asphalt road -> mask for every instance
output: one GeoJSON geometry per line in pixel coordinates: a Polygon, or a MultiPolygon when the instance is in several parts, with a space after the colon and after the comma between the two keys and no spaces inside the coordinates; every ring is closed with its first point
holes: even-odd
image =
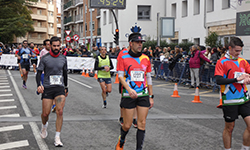
{"type": "MultiPolygon", "coordinates": [[[[82,74],[69,74],[69,96],[67,97],[64,112],[64,119],[63,128],[61,134],[61,139],[64,145],[62,148],[55,148],[53,144],[55,133],[55,124],[56,114],[51,112],[50,116],[48,130],[49,135],[45,140],[41,139],[39,135],[41,124],[41,104],[40,95],[36,95],[36,86],[34,73],[30,71],[26,89],[22,89],[22,81],[18,71],[10,70],[11,71],[0,70],[0,149],[16,149],[20,150],[35,149],[33,150],[41,149],[82,150],[109,150],[114,149],[117,142],[120,131],[120,126],[117,121],[120,114],[119,106],[120,98],[118,91],[118,84],[112,84],[112,92],[107,99],[108,105],[106,109],[102,109],[101,89],[98,82],[93,78],[87,78],[80,75],[82,74]]],[[[153,88],[155,105],[149,112],[146,127],[146,133],[144,145],[144,150],[223,150],[222,133],[224,126],[224,121],[222,117],[222,111],[215,107],[218,105],[219,97],[218,92],[213,92],[209,89],[200,89],[200,99],[203,103],[191,103],[194,98],[195,89],[190,89],[183,86],[178,86],[179,94],[182,98],[172,98],[174,83],[167,82],[163,80],[157,80],[153,79],[153,88]]],[[[240,149],[242,141],[242,134],[245,128],[245,125],[242,119],[238,119],[233,134],[232,149],[240,149]]],[[[126,139],[124,150],[134,150],[136,145],[136,129],[131,127],[126,139]]],[[[112,83],[116,79],[113,76],[112,83]]]]}

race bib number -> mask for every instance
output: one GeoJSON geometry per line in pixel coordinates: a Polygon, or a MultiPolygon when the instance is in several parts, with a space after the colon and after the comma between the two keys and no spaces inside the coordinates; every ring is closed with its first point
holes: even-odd
{"type": "MultiPolygon", "coordinates": [[[[240,72],[235,72],[234,74],[234,78],[237,78],[246,73],[240,72]]],[[[244,82],[244,80],[239,81],[236,83],[240,83],[243,84],[244,82]]]]}
{"type": "Polygon", "coordinates": [[[24,54],[22,55],[23,59],[28,59],[29,55],[28,57],[28,54],[24,54]]]}
{"type": "Polygon", "coordinates": [[[131,81],[144,81],[144,71],[132,71],[130,72],[131,74],[131,81]]]}
{"type": "Polygon", "coordinates": [[[50,78],[50,85],[62,85],[62,76],[60,75],[51,75],[50,78]]]}

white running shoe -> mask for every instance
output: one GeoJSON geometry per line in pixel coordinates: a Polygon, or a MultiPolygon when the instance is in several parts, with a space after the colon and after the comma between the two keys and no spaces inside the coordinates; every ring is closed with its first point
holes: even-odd
{"type": "Polygon", "coordinates": [[[56,136],[55,139],[54,145],[57,147],[63,147],[63,143],[61,141],[59,136],[56,136]]]}
{"type": "Polygon", "coordinates": [[[43,139],[47,137],[48,133],[47,131],[47,127],[43,127],[42,125],[41,133],[40,134],[43,139]]]}

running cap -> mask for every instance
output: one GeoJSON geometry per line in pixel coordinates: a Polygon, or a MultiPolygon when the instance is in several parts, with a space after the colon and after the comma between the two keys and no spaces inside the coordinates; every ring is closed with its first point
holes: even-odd
{"type": "Polygon", "coordinates": [[[141,34],[137,32],[133,32],[135,33],[131,33],[129,36],[128,42],[129,40],[129,42],[133,42],[138,41],[145,42],[145,40],[143,40],[141,34]]]}

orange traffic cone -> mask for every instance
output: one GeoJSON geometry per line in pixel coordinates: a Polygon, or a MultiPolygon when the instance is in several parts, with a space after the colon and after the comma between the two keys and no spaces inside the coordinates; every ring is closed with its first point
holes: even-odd
{"type": "Polygon", "coordinates": [[[98,79],[97,72],[96,70],[95,73],[94,78],[97,79],[98,79]]]}
{"type": "Polygon", "coordinates": [[[200,100],[199,92],[199,88],[197,86],[196,89],[194,99],[192,102],[195,103],[202,103],[200,100]]]}
{"type": "Polygon", "coordinates": [[[180,96],[178,94],[178,90],[177,83],[175,83],[173,94],[173,95],[170,96],[173,97],[179,98],[180,96]]]}
{"type": "Polygon", "coordinates": [[[86,76],[84,67],[83,69],[81,77],[82,76],[86,76]]]}
{"type": "Polygon", "coordinates": [[[89,75],[89,71],[88,69],[85,77],[91,77],[89,75]]]}
{"type": "Polygon", "coordinates": [[[118,84],[119,82],[118,74],[117,72],[116,77],[114,84],[118,84]]]}
{"type": "Polygon", "coordinates": [[[218,106],[216,107],[218,108],[222,108],[222,95],[221,97],[222,94],[220,90],[220,102],[218,106]]]}

